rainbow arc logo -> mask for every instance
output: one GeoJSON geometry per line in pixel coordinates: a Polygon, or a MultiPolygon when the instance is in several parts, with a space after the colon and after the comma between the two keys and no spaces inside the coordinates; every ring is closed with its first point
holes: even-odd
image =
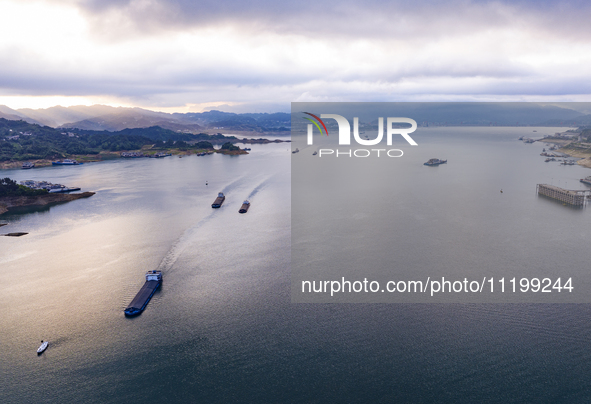
{"type": "Polygon", "coordinates": [[[311,122],[317,127],[320,132],[321,136],[323,132],[323,130],[321,129],[324,128],[324,132],[328,137],[328,132],[326,127],[324,123],[321,118],[313,114],[308,112],[304,112],[304,114],[311,116],[316,119],[316,121],[310,118],[306,117],[303,118],[311,122]],[[322,126],[322,128],[318,124],[319,122],[322,126]]]}

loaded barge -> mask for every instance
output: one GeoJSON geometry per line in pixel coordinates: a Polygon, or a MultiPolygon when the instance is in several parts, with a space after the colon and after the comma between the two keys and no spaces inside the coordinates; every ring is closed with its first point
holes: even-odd
{"type": "Polygon", "coordinates": [[[139,315],[145,308],[158,287],[162,284],[162,275],[161,271],[154,270],[146,272],[146,281],[145,283],[129,305],[124,311],[126,316],[132,316],[139,315]]]}
{"type": "Polygon", "coordinates": [[[223,203],[225,199],[224,193],[220,192],[212,205],[212,208],[220,208],[223,203]]]}
{"type": "Polygon", "coordinates": [[[242,214],[247,212],[250,206],[250,202],[247,200],[245,200],[242,205],[240,209],[239,208],[239,213],[241,213],[242,214]]]}

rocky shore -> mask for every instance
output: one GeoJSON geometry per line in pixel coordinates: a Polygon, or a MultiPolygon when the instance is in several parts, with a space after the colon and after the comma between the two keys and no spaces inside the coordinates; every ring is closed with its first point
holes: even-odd
{"type": "Polygon", "coordinates": [[[537,140],[538,142],[542,142],[546,143],[553,144],[560,148],[556,151],[564,154],[570,157],[581,158],[577,162],[577,164],[587,168],[591,168],[591,146],[587,143],[583,143],[577,142],[572,139],[566,139],[556,138],[550,137],[537,140]]]}
{"type": "Polygon", "coordinates": [[[587,149],[583,149],[578,147],[574,147],[570,145],[567,145],[557,150],[558,152],[564,153],[572,157],[581,158],[577,162],[577,164],[587,168],[591,168],[591,150],[587,149]]]}
{"type": "Polygon", "coordinates": [[[82,192],[84,193],[68,194],[54,193],[35,196],[8,196],[0,197],[0,215],[8,211],[13,208],[35,206],[42,206],[50,204],[62,203],[72,201],[77,199],[90,197],[96,193],[93,192],[82,192]]]}

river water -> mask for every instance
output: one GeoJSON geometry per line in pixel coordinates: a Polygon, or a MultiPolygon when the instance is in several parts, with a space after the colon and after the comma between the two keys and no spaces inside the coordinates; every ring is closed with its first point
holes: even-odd
{"type": "MultiPolygon", "coordinates": [[[[3,171],[2,177],[50,181],[97,192],[93,197],[30,212],[0,216],[9,223],[1,232],[29,232],[21,238],[0,237],[0,402],[5,403],[159,403],[324,403],[328,402],[361,403],[587,402],[591,395],[591,326],[589,305],[554,304],[291,304],[290,290],[291,202],[289,144],[252,145],[251,155],[119,160],[80,166],[3,171]],[[122,313],[142,284],[146,270],[162,269],[165,281],[142,315],[131,320],[122,313]],[[228,196],[222,208],[214,211],[210,206],[219,190],[228,196]],[[48,350],[40,357],[34,352],[42,339],[51,341],[48,350]],[[253,202],[247,215],[237,213],[243,199],[253,202]]],[[[526,145],[514,140],[520,133],[497,132],[499,150],[516,150],[529,164],[520,164],[525,172],[548,170],[554,181],[572,181],[588,172],[580,167],[538,165],[540,145],[526,145]]],[[[498,179],[511,173],[486,167],[473,172],[499,189],[498,179]]],[[[459,142],[440,142],[439,151],[460,153],[459,142]]],[[[588,220],[588,210],[576,211],[574,222],[588,220]]],[[[560,205],[551,205],[556,215],[572,215],[560,205]]],[[[433,131],[431,143],[452,133],[433,131]]]]}
{"type": "MultiPolygon", "coordinates": [[[[575,190],[589,190],[589,186],[580,182],[591,170],[577,165],[560,165],[559,161],[547,162],[540,154],[546,146],[542,143],[525,144],[517,138],[553,134],[557,128],[528,128],[488,127],[450,128],[419,128],[413,136],[419,146],[409,146],[399,135],[388,149],[399,149],[402,157],[377,156],[376,151],[370,157],[349,157],[350,146],[339,146],[340,157],[336,157],[332,137],[316,136],[313,145],[306,145],[305,139],[294,138],[294,147],[299,145],[301,152],[294,155],[292,167],[292,263],[294,302],[436,303],[591,303],[591,279],[589,275],[589,255],[585,253],[589,244],[591,217],[587,208],[574,207],[536,194],[536,184],[548,184],[575,190]],[[443,279],[454,284],[454,290],[461,293],[438,293],[386,293],[386,285],[395,282],[402,291],[408,282],[419,281],[424,285],[437,280],[434,290],[443,290],[443,279]],[[344,279],[350,282],[367,280],[375,283],[374,293],[320,293],[320,282],[335,282],[333,289],[338,291],[344,279]],[[502,293],[501,289],[526,289],[530,280],[533,293],[502,293]],[[430,167],[422,164],[432,158],[448,159],[446,164],[430,167]],[[303,283],[316,281],[316,293],[302,292],[303,283]],[[461,282],[465,279],[471,290],[479,293],[467,293],[461,282]],[[314,150],[330,153],[320,157],[312,155],[314,150]],[[565,294],[560,288],[565,285],[574,287],[565,294]]],[[[372,146],[354,150],[360,156],[364,156],[372,146]]]]}

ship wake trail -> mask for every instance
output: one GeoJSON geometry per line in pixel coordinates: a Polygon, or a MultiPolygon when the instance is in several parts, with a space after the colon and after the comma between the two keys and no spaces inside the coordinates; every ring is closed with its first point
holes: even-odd
{"type": "MultiPolygon", "coordinates": [[[[202,219],[193,226],[187,229],[173,245],[163,258],[158,267],[157,270],[164,272],[170,270],[186,248],[192,244],[195,236],[197,235],[200,228],[206,223],[213,218],[213,216],[217,213],[215,210],[202,219]]],[[[244,178],[244,176],[242,176],[225,186],[222,191],[225,193],[235,188],[240,185],[244,178]]]]}
{"type": "Polygon", "coordinates": [[[174,264],[188,246],[192,244],[194,236],[198,233],[199,228],[213,217],[213,213],[207,216],[201,220],[194,226],[186,230],[182,235],[173,245],[167,253],[163,258],[157,269],[158,270],[163,272],[170,270],[174,264]]]}
{"type": "Polygon", "coordinates": [[[245,177],[246,176],[241,176],[229,184],[224,187],[221,192],[222,192],[225,194],[240,185],[245,177]]]}
{"type": "Polygon", "coordinates": [[[251,199],[261,190],[267,185],[272,176],[269,176],[256,186],[251,192],[246,199],[250,200],[251,199]]]}

